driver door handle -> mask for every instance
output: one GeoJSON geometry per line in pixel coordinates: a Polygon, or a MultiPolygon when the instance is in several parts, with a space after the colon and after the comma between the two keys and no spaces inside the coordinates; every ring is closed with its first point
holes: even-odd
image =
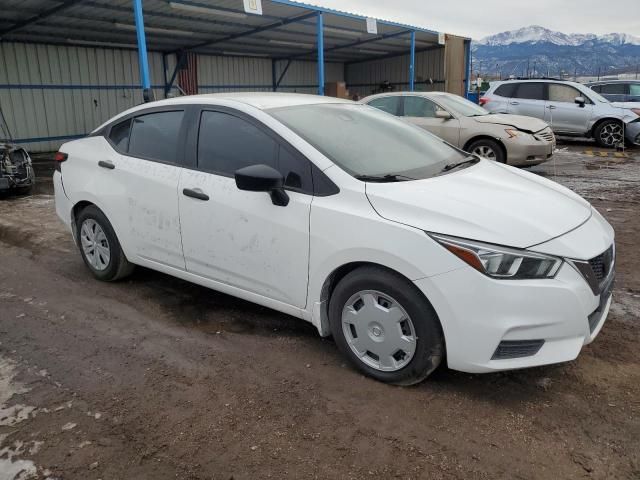
{"type": "Polygon", "coordinates": [[[511,105],[519,105],[519,102],[515,101],[510,102],[511,105]]]}
{"type": "Polygon", "coordinates": [[[548,106],[549,109],[553,109],[552,110],[557,108],[556,106],[552,105],[548,106]]]}
{"type": "Polygon", "coordinates": [[[110,169],[115,169],[115,165],[112,162],[108,161],[99,161],[98,164],[98,166],[103,168],[110,169]]]}
{"type": "Polygon", "coordinates": [[[184,188],[183,191],[183,195],[200,200],[204,201],[208,201],[210,197],[201,190],[202,189],[196,188],[184,188]]]}

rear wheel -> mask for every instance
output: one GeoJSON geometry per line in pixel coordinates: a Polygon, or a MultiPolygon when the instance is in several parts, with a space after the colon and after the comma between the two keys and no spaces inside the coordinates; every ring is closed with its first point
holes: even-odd
{"type": "Polygon", "coordinates": [[[470,144],[467,151],[480,157],[495,161],[502,163],[506,163],[506,156],[501,146],[496,141],[489,139],[479,139],[470,144]]]}
{"type": "Polygon", "coordinates": [[[107,281],[113,281],[123,278],[131,273],[135,267],[126,258],[114,231],[110,223],[101,210],[91,204],[83,209],[77,219],[77,229],[79,246],[83,260],[94,276],[100,280],[107,281]]]}
{"type": "Polygon", "coordinates": [[[594,131],[594,138],[600,147],[613,148],[621,144],[624,140],[624,135],[623,126],[621,122],[613,120],[608,120],[599,124],[594,131]]]}
{"type": "Polygon", "coordinates": [[[398,385],[411,385],[424,380],[440,363],[444,350],[444,344],[439,322],[433,308],[418,289],[410,282],[398,274],[379,267],[372,266],[358,268],[344,277],[333,290],[329,306],[329,319],[333,336],[340,351],[363,373],[378,380],[398,385]]]}

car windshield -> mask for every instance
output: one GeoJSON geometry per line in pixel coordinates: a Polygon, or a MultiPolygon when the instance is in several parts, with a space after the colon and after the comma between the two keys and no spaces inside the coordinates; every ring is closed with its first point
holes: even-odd
{"type": "Polygon", "coordinates": [[[432,98],[448,110],[452,110],[453,112],[466,117],[481,116],[487,115],[490,113],[483,108],[468,100],[456,95],[437,95],[432,98]]]}
{"type": "Polygon", "coordinates": [[[467,156],[430,133],[375,108],[356,104],[318,104],[277,108],[268,110],[270,114],[299,135],[348,173],[357,178],[367,181],[399,181],[429,178],[443,173],[445,167],[463,162],[467,156]]]}

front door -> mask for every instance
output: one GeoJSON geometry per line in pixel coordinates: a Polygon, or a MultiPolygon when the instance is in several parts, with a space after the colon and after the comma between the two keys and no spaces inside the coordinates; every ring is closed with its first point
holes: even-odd
{"type": "Polygon", "coordinates": [[[550,125],[555,132],[562,133],[585,135],[588,130],[589,122],[593,113],[593,103],[581,92],[572,86],[563,84],[550,83],[548,87],[548,99],[546,105],[546,112],[544,120],[550,125]],[[583,97],[586,101],[585,105],[578,104],[574,101],[578,97],[583,97]]]}
{"type": "Polygon", "coordinates": [[[203,277],[300,308],[306,305],[309,251],[309,223],[313,189],[310,163],[269,129],[251,117],[231,109],[202,109],[192,143],[193,169],[185,169],[179,184],[179,201],[183,248],[187,271],[203,277]],[[240,191],[235,184],[234,174],[238,169],[255,164],[266,164],[279,170],[285,178],[285,187],[290,199],[286,207],[274,205],[268,193],[240,191]]]}
{"type": "Polygon", "coordinates": [[[404,96],[403,117],[412,123],[430,132],[455,146],[460,147],[460,121],[453,117],[446,119],[436,117],[436,112],[443,109],[429,99],[419,96],[404,96]]]}

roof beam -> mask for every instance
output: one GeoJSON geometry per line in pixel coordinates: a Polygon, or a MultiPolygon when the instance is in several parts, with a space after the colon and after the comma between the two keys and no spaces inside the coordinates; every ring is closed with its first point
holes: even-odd
{"type": "Polygon", "coordinates": [[[316,16],[316,12],[315,12],[284,19],[259,27],[233,34],[231,34],[221,38],[196,44],[187,48],[192,50],[213,45],[216,44],[252,35],[293,23],[305,20],[316,16]]]}
{"type": "Polygon", "coordinates": [[[43,11],[24,20],[13,24],[12,26],[0,31],[0,39],[7,34],[23,28],[56,14],[61,11],[71,7],[79,3],[84,0],[64,0],[58,5],[43,11]]]}
{"type": "MultiPolygon", "coordinates": [[[[364,40],[360,40],[341,45],[337,45],[329,48],[324,49],[325,53],[347,48],[358,46],[369,43],[377,41],[409,34],[412,30],[403,30],[403,31],[387,34],[379,35],[373,38],[366,39],[364,40]]],[[[296,58],[302,56],[314,54],[316,50],[312,50],[285,57],[288,58],[296,58]]]]}

